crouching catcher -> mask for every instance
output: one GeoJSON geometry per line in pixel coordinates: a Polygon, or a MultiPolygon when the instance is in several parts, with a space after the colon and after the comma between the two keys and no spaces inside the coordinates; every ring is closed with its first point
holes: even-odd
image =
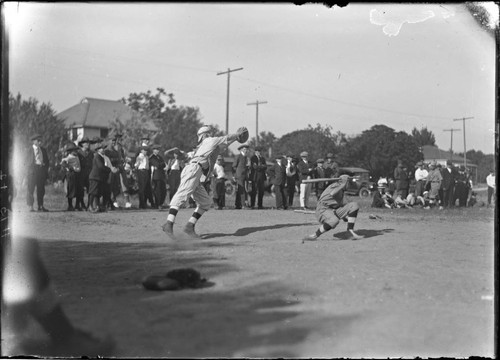
{"type": "Polygon", "coordinates": [[[364,237],[354,232],[354,226],[360,206],[355,202],[344,203],[344,191],[346,188],[349,181],[349,175],[341,175],[338,182],[333,183],[326,188],[322,193],[318,201],[316,209],[316,217],[321,225],[314,233],[305,237],[302,241],[313,241],[315,240],[324,233],[336,227],[339,223],[341,219],[347,222],[347,228],[353,241],[364,237]]]}

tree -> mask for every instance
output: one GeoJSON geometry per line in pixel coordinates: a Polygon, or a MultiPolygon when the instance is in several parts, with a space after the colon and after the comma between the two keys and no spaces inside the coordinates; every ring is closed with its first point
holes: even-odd
{"type": "MultiPolygon", "coordinates": [[[[494,170],[496,168],[495,163],[496,165],[494,154],[484,154],[482,151],[470,150],[466,152],[466,157],[468,161],[477,166],[477,181],[480,183],[484,183],[487,175],[488,175],[490,170],[494,170]]],[[[463,157],[463,153],[460,153],[457,155],[463,157]]],[[[471,180],[476,181],[476,179],[474,178],[471,180]]],[[[475,177],[475,174],[472,175],[475,177]]]]}
{"type": "Polygon", "coordinates": [[[320,158],[324,158],[329,153],[336,153],[339,145],[345,140],[345,135],[339,133],[337,134],[333,134],[330,126],[322,127],[318,124],[314,128],[309,124],[307,129],[294,131],[284,135],[276,142],[273,150],[276,155],[288,154],[289,153],[295,156],[299,156],[300,152],[305,151],[309,152],[309,158],[314,161],[320,158]]]}
{"type": "Polygon", "coordinates": [[[435,146],[435,138],[434,134],[425,127],[421,128],[421,130],[419,130],[415,127],[414,127],[411,133],[417,145],[417,146],[421,147],[425,145],[430,145],[435,146]]]}
{"type": "MultiPolygon", "coordinates": [[[[112,126],[115,132],[122,132],[124,145],[127,144],[133,148],[137,146],[141,136],[150,133],[148,122],[151,121],[157,129],[151,142],[163,145],[166,149],[176,147],[184,151],[191,151],[197,144],[197,132],[200,127],[204,125],[201,120],[200,110],[196,107],[184,106],[177,106],[173,93],[168,93],[162,88],[157,88],[155,95],[150,91],[139,93],[132,93],[126,98],[120,100],[138,114],[126,124],[115,121],[112,126]]],[[[211,125],[214,129],[216,135],[223,135],[217,125],[211,125]]]]}
{"type": "MultiPolygon", "coordinates": [[[[275,135],[271,132],[267,132],[263,131],[259,133],[259,146],[261,146],[264,150],[262,154],[262,155],[267,156],[265,155],[269,156],[269,153],[273,154],[272,153],[274,145],[277,139],[275,135]]],[[[251,148],[255,148],[256,144],[256,139],[257,138],[253,137],[249,140],[248,144],[249,144],[251,148]]]]}
{"type": "Polygon", "coordinates": [[[402,160],[408,169],[412,169],[417,162],[423,159],[423,156],[413,137],[404,132],[400,132],[396,133],[393,129],[383,125],[374,125],[368,130],[363,131],[362,134],[349,139],[346,146],[342,146],[338,158],[340,166],[348,166],[361,167],[370,171],[371,175],[375,178],[391,176],[398,160],[402,160]]]}
{"type": "Polygon", "coordinates": [[[35,133],[40,134],[42,138],[42,144],[47,150],[49,158],[49,177],[54,180],[58,168],[60,164],[60,154],[59,150],[64,143],[69,141],[65,126],[63,119],[57,119],[55,111],[50,103],[43,103],[39,105],[38,99],[30,98],[24,101],[19,93],[15,97],[9,93],[9,113],[10,153],[13,153],[15,147],[16,153],[21,149],[28,149],[31,143],[30,138],[35,133]]]}

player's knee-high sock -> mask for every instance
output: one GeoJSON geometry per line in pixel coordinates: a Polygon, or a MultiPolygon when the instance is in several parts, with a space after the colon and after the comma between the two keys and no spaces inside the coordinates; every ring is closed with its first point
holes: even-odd
{"type": "Polygon", "coordinates": [[[348,225],[347,229],[349,230],[353,230],[354,229],[354,225],[357,217],[358,211],[358,210],[355,211],[349,214],[347,219],[348,221],[348,225]]]}
{"type": "Polygon", "coordinates": [[[178,210],[179,208],[175,206],[171,206],[169,210],[169,214],[167,218],[167,221],[169,221],[173,223],[175,222],[176,214],[177,216],[178,210]]]}
{"type": "Polygon", "coordinates": [[[316,236],[318,237],[322,234],[332,229],[332,227],[328,224],[324,223],[326,224],[323,224],[318,228],[316,232],[316,236]]]}
{"type": "Polygon", "coordinates": [[[199,219],[206,211],[207,210],[202,209],[199,207],[197,207],[190,218],[188,222],[192,224],[193,224],[193,227],[199,219]]]}

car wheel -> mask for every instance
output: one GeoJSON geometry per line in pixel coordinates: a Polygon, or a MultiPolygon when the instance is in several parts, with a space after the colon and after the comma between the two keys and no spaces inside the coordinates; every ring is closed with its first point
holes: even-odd
{"type": "Polygon", "coordinates": [[[225,191],[226,195],[231,196],[233,195],[235,191],[235,187],[234,186],[231,182],[232,181],[226,181],[225,184],[225,191]]]}
{"type": "Polygon", "coordinates": [[[359,196],[362,198],[366,198],[370,196],[370,191],[366,188],[361,188],[359,192],[359,196]]]}

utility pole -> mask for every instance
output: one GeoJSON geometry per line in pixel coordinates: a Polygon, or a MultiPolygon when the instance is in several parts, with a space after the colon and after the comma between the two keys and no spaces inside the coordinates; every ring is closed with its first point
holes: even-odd
{"type": "Polygon", "coordinates": [[[442,131],[450,131],[451,133],[451,137],[450,154],[450,160],[452,160],[453,152],[453,132],[456,131],[460,131],[460,129],[447,129],[442,131]]]}
{"type": "Polygon", "coordinates": [[[465,168],[467,166],[466,151],[466,141],[465,124],[465,120],[473,119],[475,117],[463,117],[465,118],[453,119],[453,121],[463,121],[463,126],[464,144],[464,164],[465,168]]]}
{"type": "Polygon", "coordinates": [[[255,105],[256,107],[256,146],[260,145],[259,144],[258,119],[258,112],[259,104],[267,104],[267,101],[260,101],[256,100],[256,102],[252,103],[247,103],[247,105],[255,105]]]}
{"type": "Polygon", "coordinates": [[[244,68],[230,69],[228,67],[228,70],[224,72],[220,72],[216,74],[218,75],[227,74],[227,92],[226,111],[226,135],[229,134],[229,103],[230,83],[230,73],[233,72],[238,71],[243,69],[244,68]]]}

